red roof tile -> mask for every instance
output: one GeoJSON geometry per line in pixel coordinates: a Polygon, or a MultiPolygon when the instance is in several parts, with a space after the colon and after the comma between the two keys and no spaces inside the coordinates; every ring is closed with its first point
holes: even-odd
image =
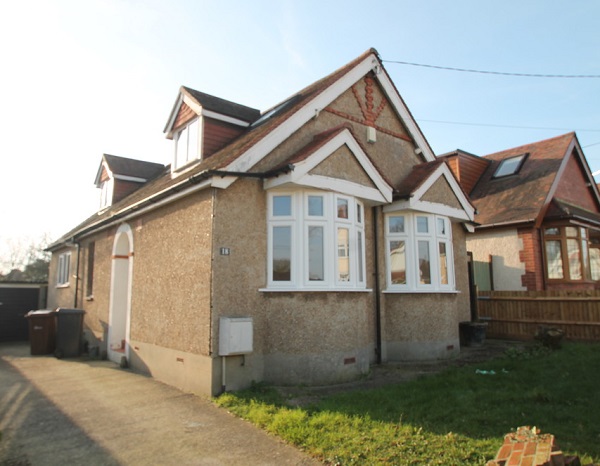
{"type": "Polygon", "coordinates": [[[559,169],[570,145],[576,136],[573,132],[564,135],[514,148],[484,157],[492,162],[488,168],[483,174],[471,193],[471,199],[478,212],[475,219],[479,224],[486,225],[529,222],[537,219],[544,205],[559,169]],[[492,178],[501,161],[525,153],[529,154],[518,173],[496,179],[492,178]]]}
{"type": "Polygon", "coordinates": [[[409,174],[399,185],[395,187],[394,197],[401,199],[410,197],[429,177],[438,166],[445,162],[440,159],[433,161],[415,165],[409,174]]]}
{"type": "MultiPolygon", "coordinates": [[[[197,175],[214,170],[224,169],[286,121],[312,99],[319,95],[353,69],[371,54],[377,55],[376,49],[369,49],[347,64],[325,77],[308,86],[263,114],[265,116],[276,109],[264,122],[260,117],[248,130],[222,149],[209,157],[200,161],[196,165],[177,176],[173,176],[168,173],[149,182],[126,198],[100,213],[96,213],[56,241],[51,247],[55,247],[70,238],[106,221],[111,221],[116,213],[131,206],[160,193],[167,193],[169,189],[197,175]]],[[[196,92],[191,89],[185,88],[188,93],[196,92]]],[[[221,104],[226,101],[219,99],[221,104]]]]}

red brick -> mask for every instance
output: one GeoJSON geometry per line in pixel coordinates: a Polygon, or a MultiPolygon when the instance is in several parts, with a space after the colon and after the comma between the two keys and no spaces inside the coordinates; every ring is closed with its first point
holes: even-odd
{"type": "Polygon", "coordinates": [[[512,445],[510,444],[506,444],[501,447],[501,448],[496,456],[495,460],[507,460],[512,452],[512,445]]]}
{"type": "Polygon", "coordinates": [[[532,456],[528,456],[523,458],[520,464],[520,466],[536,466],[533,462],[534,458],[532,456]]]}
{"type": "Polygon", "coordinates": [[[507,466],[519,466],[522,456],[522,452],[520,451],[514,451],[509,459],[507,463],[507,466]]]}
{"type": "Polygon", "coordinates": [[[526,445],[524,454],[527,455],[535,455],[537,447],[537,444],[533,442],[528,442],[526,445]]]}

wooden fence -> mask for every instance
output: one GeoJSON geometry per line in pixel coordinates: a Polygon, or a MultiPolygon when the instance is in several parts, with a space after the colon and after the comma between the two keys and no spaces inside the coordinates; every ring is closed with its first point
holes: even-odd
{"type": "Polygon", "coordinates": [[[480,319],[488,322],[487,336],[491,338],[516,339],[523,340],[532,339],[541,326],[558,328],[565,331],[565,338],[573,340],[600,341],[600,291],[551,291],[541,292],[491,291],[479,291],[477,302],[477,313],[480,319]]]}

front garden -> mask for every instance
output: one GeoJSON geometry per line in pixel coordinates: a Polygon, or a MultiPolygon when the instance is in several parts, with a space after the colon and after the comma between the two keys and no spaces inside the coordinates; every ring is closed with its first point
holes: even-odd
{"type": "Polygon", "coordinates": [[[224,394],[217,399],[216,404],[278,436],[327,464],[468,465],[483,465],[495,456],[502,443],[504,435],[523,425],[535,426],[544,433],[552,433],[565,455],[579,455],[584,465],[600,460],[600,344],[566,343],[562,349],[552,351],[540,346],[517,347],[506,352],[502,357],[487,362],[452,369],[405,383],[393,384],[371,390],[353,390],[311,399],[309,404],[294,407],[276,386],[257,385],[246,391],[224,394]]]}

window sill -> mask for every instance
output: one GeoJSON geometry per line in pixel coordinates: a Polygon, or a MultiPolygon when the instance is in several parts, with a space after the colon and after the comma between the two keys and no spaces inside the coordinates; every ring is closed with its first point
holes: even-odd
{"type": "Polygon", "coordinates": [[[86,296],[85,300],[88,301],[94,301],[94,297],[93,295],[89,295],[87,296],[86,296]]]}
{"type": "Polygon", "coordinates": [[[70,283],[67,283],[63,284],[57,284],[56,287],[58,289],[62,288],[66,288],[70,287],[70,283]]]}
{"type": "Polygon", "coordinates": [[[257,291],[269,293],[273,292],[296,293],[300,292],[301,293],[306,292],[313,293],[318,292],[323,293],[354,292],[371,292],[374,290],[367,288],[362,289],[352,288],[293,288],[262,288],[257,291]]]}
{"type": "Polygon", "coordinates": [[[459,294],[462,292],[458,290],[423,290],[407,289],[405,290],[388,289],[381,291],[385,294],[459,294]]]}
{"type": "Polygon", "coordinates": [[[573,285],[582,284],[589,285],[598,283],[598,281],[591,280],[587,279],[578,280],[560,279],[546,279],[547,283],[557,285],[555,284],[562,285],[573,285]]]}

